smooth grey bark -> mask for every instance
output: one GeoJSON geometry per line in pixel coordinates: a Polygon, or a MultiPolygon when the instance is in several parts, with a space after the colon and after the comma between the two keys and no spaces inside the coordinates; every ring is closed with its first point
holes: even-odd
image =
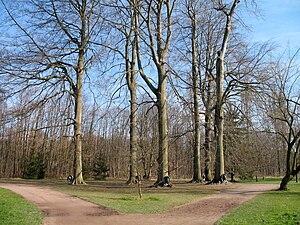
{"type": "Polygon", "coordinates": [[[213,105],[215,100],[214,91],[215,91],[213,87],[214,79],[212,73],[212,69],[214,62],[211,55],[212,50],[210,46],[211,42],[210,37],[208,37],[207,44],[208,46],[206,50],[205,74],[205,76],[202,82],[201,80],[202,85],[201,90],[202,100],[205,106],[205,122],[204,126],[205,130],[204,145],[205,156],[204,167],[204,172],[206,181],[211,181],[212,179],[212,157],[213,135],[213,105]]]}
{"type": "MultiPolygon", "coordinates": [[[[157,180],[154,185],[162,185],[164,177],[169,177],[168,158],[168,132],[167,109],[167,72],[166,68],[167,62],[167,56],[170,46],[172,30],[172,14],[174,7],[175,1],[167,0],[161,0],[157,1],[151,1],[146,3],[144,7],[145,7],[143,12],[140,11],[139,15],[143,20],[146,25],[147,42],[144,37],[142,38],[144,43],[150,51],[150,56],[155,66],[157,75],[157,87],[154,86],[150,79],[146,74],[143,67],[140,51],[140,40],[137,44],[137,58],[139,70],[141,76],[151,91],[156,97],[156,106],[158,110],[158,119],[159,141],[159,149],[157,161],[158,165],[157,180]]],[[[136,37],[141,37],[137,25],[136,30],[136,37]]]]}
{"type": "Polygon", "coordinates": [[[213,106],[214,96],[213,91],[214,93],[213,86],[213,77],[211,73],[212,69],[208,67],[210,67],[210,49],[209,46],[206,52],[206,60],[205,77],[203,86],[201,91],[202,95],[203,102],[205,106],[205,124],[204,126],[205,130],[204,147],[205,154],[204,169],[205,180],[207,181],[211,181],[212,179],[212,154],[213,132],[213,106]]]}
{"type": "Polygon", "coordinates": [[[77,84],[74,91],[75,107],[74,129],[75,149],[74,170],[74,179],[73,184],[84,184],[83,176],[82,155],[82,109],[83,105],[82,98],[83,85],[84,67],[84,49],[80,49],[79,52],[78,64],[77,73],[77,84]]]}
{"type": "Polygon", "coordinates": [[[159,85],[159,89],[157,97],[158,97],[157,103],[159,122],[158,126],[159,134],[159,146],[158,165],[158,173],[157,182],[162,182],[164,177],[169,176],[168,159],[168,137],[167,116],[167,109],[166,88],[166,81],[165,76],[165,71],[162,71],[162,74],[160,80],[161,80],[161,84],[159,85]]]}
{"type": "Polygon", "coordinates": [[[224,73],[224,62],[220,55],[218,57],[216,66],[217,70],[216,76],[217,90],[217,99],[215,113],[215,121],[216,143],[216,156],[215,169],[214,182],[219,182],[221,175],[225,173],[224,168],[224,151],[223,140],[224,120],[223,97],[224,91],[223,93],[224,73]]]}
{"type": "Polygon", "coordinates": [[[191,26],[192,34],[191,38],[192,48],[192,69],[193,91],[193,109],[194,131],[193,130],[194,137],[194,144],[193,149],[194,147],[193,158],[194,156],[193,165],[193,175],[192,182],[201,182],[201,166],[200,161],[201,157],[200,150],[200,121],[199,98],[199,82],[197,70],[197,49],[196,51],[197,45],[197,22],[196,11],[191,9],[189,12],[189,16],[191,21],[191,26]]]}
{"type": "Polygon", "coordinates": [[[224,67],[224,60],[227,48],[229,37],[232,27],[232,17],[238,4],[241,0],[235,0],[232,5],[229,12],[226,12],[225,6],[222,4],[218,10],[222,11],[226,16],[226,25],[223,37],[221,48],[218,53],[218,57],[216,63],[216,96],[215,119],[216,146],[215,174],[214,173],[213,183],[219,183],[221,180],[221,175],[225,174],[224,157],[224,147],[223,143],[224,127],[224,110],[223,105],[225,101],[224,92],[224,78],[225,74],[224,67]]]}
{"type": "Polygon", "coordinates": [[[89,37],[87,33],[87,11],[86,13],[87,1],[83,0],[81,5],[79,8],[79,12],[81,20],[80,35],[79,41],[76,41],[78,48],[78,61],[76,71],[76,86],[73,86],[75,105],[74,131],[75,147],[75,152],[74,173],[74,179],[73,184],[84,184],[83,174],[82,157],[82,120],[83,98],[83,79],[85,72],[85,53],[87,45],[87,41],[89,37]]]}
{"type": "MultiPolygon", "coordinates": [[[[136,80],[135,82],[136,77],[136,73],[135,71],[131,71],[130,73],[131,75],[129,88],[130,92],[130,143],[130,159],[129,174],[129,178],[128,182],[131,183],[135,183],[136,181],[136,176],[138,175],[137,170],[137,129],[136,131],[137,123],[137,114],[136,85],[136,80]]],[[[134,65],[132,65],[133,70],[134,69],[134,65]]]]}
{"type": "MultiPolygon", "coordinates": [[[[137,89],[136,76],[137,75],[136,68],[136,56],[137,38],[134,34],[131,28],[127,37],[125,50],[126,64],[126,75],[127,85],[130,92],[130,156],[129,173],[129,177],[127,183],[129,184],[137,182],[136,177],[138,176],[137,165],[137,140],[138,142],[137,135],[137,92],[136,94],[137,89]],[[133,42],[131,40],[132,36],[134,36],[133,42]],[[131,61],[130,58],[130,50],[131,52],[131,61]]],[[[137,19],[138,14],[136,9],[137,5],[137,0],[133,0],[129,2],[132,13],[131,22],[131,27],[133,28],[137,26],[138,18],[137,19]]]]}
{"type": "Polygon", "coordinates": [[[211,181],[212,177],[212,168],[211,170],[212,164],[211,156],[212,142],[212,133],[213,127],[211,111],[212,111],[211,108],[210,92],[208,92],[208,97],[207,95],[208,102],[206,102],[205,121],[205,140],[204,142],[205,154],[204,171],[205,177],[207,181],[211,181]]]}

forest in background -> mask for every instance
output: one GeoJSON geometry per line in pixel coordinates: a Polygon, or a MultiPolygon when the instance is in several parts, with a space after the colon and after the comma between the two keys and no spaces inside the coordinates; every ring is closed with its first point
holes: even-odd
{"type": "MultiPolygon", "coordinates": [[[[82,172],[84,179],[97,177],[97,167],[101,166],[106,175],[116,178],[126,178],[133,181],[137,174],[160,181],[166,176],[173,178],[189,178],[196,182],[200,180],[201,174],[212,180],[215,174],[233,173],[243,179],[258,176],[293,176],[299,172],[299,148],[300,144],[299,113],[299,67],[298,50],[287,47],[282,53],[271,43],[255,43],[247,40],[247,21],[241,21],[239,15],[244,12],[255,18],[256,2],[250,1],[166,0],[162,1],[116,0],[99,1],[85,0],[37,0],[10,2],[2,0],[2,15],[7,23],[2,24],[0,74],[1,78],[0,119],[0,177],[24,177],[29,162],[36,161],[41,165],[44,175],[50,178],[65,178],[71,173],[77,178],[82,172]],[[223,146],[224,168],[216,171],[220,164],[220,142],[223,146]]],[[[84,182],[81,178],[74,183],[84,182]]]]}

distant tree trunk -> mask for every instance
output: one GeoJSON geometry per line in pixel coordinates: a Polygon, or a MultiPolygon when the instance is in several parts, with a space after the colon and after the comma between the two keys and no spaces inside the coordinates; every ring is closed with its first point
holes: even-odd
{"type": "Polygon", "coordinates": [[[223,139],[224,131],[223,133],[224,127],[224,111],[223,106],[225,101],[224,96],[224,78],[225,74],[224,67],[224,60],[229,38],[229,35],[232,28],[232,17],[237,6],[240,0],[235,0],[232,5],[229,13],[227,13],[224,4],[220,5],[218,10],[222,11],[226,16],[227,20],[226,21],[226,26],[223,38],[221,49],[218,53],[218,57],[216,63],[216,86],[217,90],[216,91],[217,97],[215,113],[215,119],[216,141],[216,154],[215,169],[215,173],[213,183],[219,183],[221,180],[221,175],[225,174],[224,163],[224,150],[223,139]]]}
{"type": "Polygon", "coordinates": [[[145,107],[147,106],[142,106],[140,109],[140,113],[138,113],[138,121],[139,127],[138,131],[139,135],[138,138],[139,148],[141,152],[141,157],[142,168],[143,168],[140,175],[143,174],[143,178],[146,179],[150,179],[151,177],[152,168],[155,163],[155,153],[158,148],[158,131],[157,120],[152,117],[156,116],[157,112],[153,110],[148,111],[149,109],[145,107]]]}
{"type": "MultiPolygon", "coordinates": [[[[297,157],[299,156],[298,153],[299,155],[300,141],[298,141],[296,149],[296,152],[294,153],[293,164],[293,170],[297,170],[297,165],[296,167],[297,163],[297,157]]],[[[296,176],[295,180],[297,184],[298,182],[298,173],[296,173],[295,178],[296,176]]]]}

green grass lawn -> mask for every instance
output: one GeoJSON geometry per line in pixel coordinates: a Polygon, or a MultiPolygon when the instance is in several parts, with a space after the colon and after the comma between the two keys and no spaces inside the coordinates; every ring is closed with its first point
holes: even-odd
{"type": "MultiPolygon", "coordinates": [[[[186,204],[199,199],[209,194],[212,194],[218,191],[218,189],[208,190],[203,184],[201,189],[198,185],[189,185],[173,188],[142,188],[142,199],[139,198],[137,187],[133,186],[109,187],[102,187],[90,185],[84,186],[71,186],[60,187],[55,190],[57,190],[76,196],[94,203],[108,207],[124,213],[143,213],[141,214],[159,213],[180,205],[186,204]]],[[[124,181],[121,185],[125,183],[124,181]]]]}
{"type": "Polygon", "coordinates": [[[296,184],[295,182],[290,182],[288,185],[289,191],[274,191],[257,196],[256,198],[247,202],[236,209],[232,210],[230,213],[225,215],[217,224],[220,225],[254,225],[258,224],[287,225],[300,225],[300,184],[296,184]]]}
{"type": "Polygon", "coordinates": [[[8,190],[0,188],[0,225],[38,225],[42,224],[42,214],[41,212],[34,204],[27,201],[22,197],[8,190]]]}

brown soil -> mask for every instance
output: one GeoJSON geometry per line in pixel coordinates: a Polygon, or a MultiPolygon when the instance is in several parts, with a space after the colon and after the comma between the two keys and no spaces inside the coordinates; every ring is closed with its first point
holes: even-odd
{"type": "Polygon", "coordinates": [[[9,189],[23,196],[27,199],[35,203],[44,213],[44,225],[121,225],[129,225],[133,224],[152,225],[158,224],[163,225],[212,225],[220,218],[231,209],[256,196],[256,195],[276,188],[276,185],[266,184],[237,184],[227,185],[220,193],[211,195],[193,203],[174,208],[166,212],[159,214],[144,215],[140,214],[127,214],[119,213],[115,211],[59,192],[49,189],[49,187],[34,185],[6,183],[0,183],[0,187],[9,189]]]}

